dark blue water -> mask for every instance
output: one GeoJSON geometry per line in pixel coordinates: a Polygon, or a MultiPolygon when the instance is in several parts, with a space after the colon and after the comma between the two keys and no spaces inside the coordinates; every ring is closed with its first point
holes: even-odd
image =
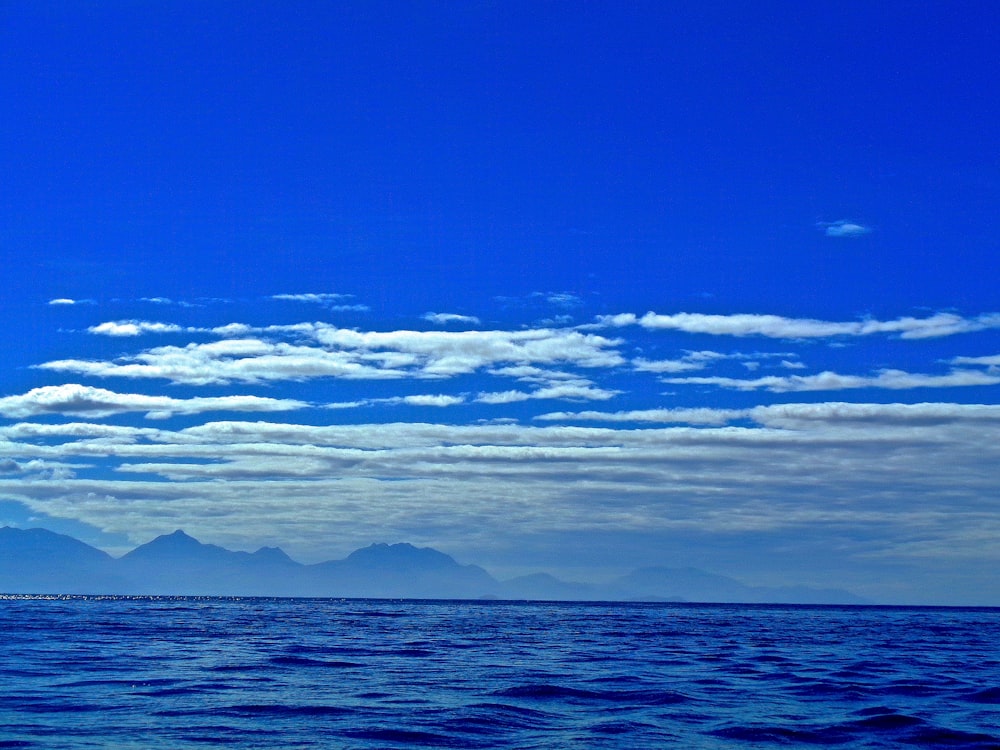
{"type": "Polygon", "coordinates": [[[384,748],[407,747],[474,748],[759,748],[788,746],[1000,748],[1000,610],[530,603],[154,598],[16,598],[0,599],[0,747],[41,748],[384,748]]]}

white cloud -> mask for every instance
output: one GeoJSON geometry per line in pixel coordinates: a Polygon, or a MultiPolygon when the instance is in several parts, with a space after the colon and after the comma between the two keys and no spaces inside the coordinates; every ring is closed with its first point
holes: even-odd
{"type": "Polygon", "coordinates": [[[587,400],[606,400],[618,395],[622,392],[598,387],[590,380],[574,373],[537,367],[530,365],[518,365],[492,369],[488,372],[494,375],[514,378],[520,382],[527,383],[537,386],[533,391],[510,390],[488,393],[480,393],[476,400],[478,403],[499,404],[542,399],[587,400]]]}
{"type": "MultiPolygon", "coordinates": [[[[633,366],[636,371],[660,373],[676,373],[704,370],[712,363],[729,360],[739,361],[746,369],[755,370],[760,366],[759,360],[773,359],[780,357],[795,357],[793,353],[785,352],[781,353],[765,352],[745,353],[741,352],[723,353],[706,350],[701,351],[687,351],[681,358],[670,360],[657,360],[653,361],[640,358],[633,360],[633,366]]],[[[789,361],[789,366],[795,366],[789,361]]]]}
{"type": "Polygon", "coordinates": [[[532,307],[537,308],[544,305],[548,305],[565,309],[577,308],[583,305],[583,301],[580,296],[570,292],[535,291],[523,297],[496,296],[495,300],[506,306],[523,307],[532,307]]]}
{"type": "Polygon", "coordinates": [[[540,415],[534,418],[541,421],[590,421],[636,423],[688,424],[695,425],[722,425],[734,420],[744,418],[747,414],[746,410],[737,410],[706,408],[675,408],[671,409],[655,409],[608,412],[591,411],[573,412],[553,412],[540,415]]]}
{"type": "Polygon", "coordinates": [[[157,322],[131,320],[127,321],[110,321],[88,328],[88,333],[118,337],[133,337],[148,333],[170,333],[179,332],[185,329],[177,325],[157,322]]]}
{"type": "Polygon", "coordinates": [[[905,317],[890,321],[866,320],[842,322],[790,318],[763,314],[741,314],[723,315],[688,313],[665,315],[649,312],[640,318],[630,313],[598,317],[598,325],[604,327],[620,327],[638,324],[648,330],[671,330],[699,334],[741,336],[760,336],[784,339],[827,338],[845,336],[867,336],[877,334],[897,334],[904,339],[923,339],[1000,328],[1000,313],[988,313],[972,318],[964,318],[955,314],[942,312],[926,318],[905,317]]]}
{"type": "Polygon", "coordinates": [[[76,300],[69,298],[55,298],[49,300],[48,303],[49,305],[58,306],[63,305],[67,306],[71,305],[80,304],[80,302],[76,300]]]}
{"type": "Polygon", "coordinates": [[[436,324],[463,323],[474,325],[479,325],[481,321],[478,317],[452,313],[441,313],[427,312],[422,317],[423,319],[436,324]]]}
{"type": "Polygon", "coordinates": [[[579,382],[575,381],[564,383],[555,384],[528,392],[524,391],[510,390],[499,392],[480,393],[475,400],[479,403],[495,405],[531,400],[550,399],[577,400],[607,400],[619,395],[621,391],[598,388],[587,381],[579,382]]]}
{"type": "Polygon", "coordinates": [[[271,295],[271,299],[285,301],[292,301],[317,304],[326,305],[336,303],[354,296],[349,294],[329,293],[301,293],[299,294],[279,294],[271,295]]]}
{"type": "Polygon", "coordinates": [[[915,374],[893,369],[885,369],[872,376],[843,375],[830,371],[804,376],[767,376],[754,379],[745,379],[725,377],[695,377],[663,378],[664,383],[695,385],[708,385],[744,391],[763,390],[774,392],[793,392],[839,390],[864,388],[905,389],[928,387],[947,387],[982,386],[1000,384],[1000,376],[972,370],[954,370],[944,375],[915,374]]]}
{"type": "Polygon", "coordinates": [[[840,238],[846,238],[859,237],[871,233],[871,228],[856,222],[845,220],[840,220],[833,222],[818,222],[817,227],[823,230],[825,235],[829,237],[840,238]]]}
{"type": "Polygon", "coordinates": [[[442,394],[435,395],[429,394],[403,396],[400,401],[405,404],[415,406],[421,406],[444,407],[457,405],[465,402],[465,397],[442,394]]]}
{"type": "Polygon", "coordinates": [[[996,367],[1000,367],[1000,355],[989,355],[987,356],[971,357],[963,356],[956,357],[950,360],[950,364],[961,365],[979,365],[986,366],[991,368],[996,367]]]}
{"type": "Polygon", "coordinates": [[[610,412],[594,411],[568,412],[552,412],[534,417],[540,421],[589,421],[615,423],[651,423],[719,426],[742,420],[749,420],[763,427],[773,427],[785,429],[804,429],[820,423],[841,424],[870,423],[886,427],[906,423],[936,424],[947,422],[982,421],[1000,421],[1000,405],[927,402],[911,404],[897,403],[884,404],[840,402],[820,402],[765,405],[742,409],[704,408],[669,408],[610,412]]]}
{"type": "Polygon", "coordinates": [[[368,364],[352,352],[328,351],[315,347],[271,343],[256,339],[235,339],[205,344],[190,344],[184,347],[171,346],[149,349],[136,356],[118,361],[61,360],[38,365],[44,369],[102,377],[116,377],[164,379],[177,384],[196,385],[226,384],[234,382],[257,383],[286,380],[297,381],[323,377],[350,379],[392,379],[407,376],[404,370],[368,364]]]}
{"type": "Polygon", "coordinates": [[[269,299],[316,304],[321,305],[332,311],[343,312],[366,312],[371,309],[367,304],[343,302],[355,296],[350,294],[326,293],[304,293],[302,294],[280,294],[272,295],[269,299]]]}
{"type": "Polygon", "coordinates": [[[309,405],[298,400],[266,398],[246,395],[183,399],[128,393],[124,394],[79,384],[66,384],[55,386],[46,386],[33,389],[24,394],[0,398],[0,415],[11,418],[22,418],[48,414],[57,414],[98,418],[133,412],[146,412],[147,418],[163,418],[178,414],[195,414],[213,411],[275,412],[305,408],[309,405]]]}
{"type": "Polygon", "coordinates": [[[633,366],[636,371],[659,373],[674,373],[703,370],[707,367],[710,362],[725,359],[726,355],[717,352],[707,351],[689,352],[679,359],[671,360],[662,360],[652,361],[640,358],[633,361],[633,366]]]}
{"type": "Polygon", "coordinates": [[[823,402],[810,404],[781,404],[756,407],[746,410],[745,415],[763,426],[787,428],[805,428],[821,422],[833,424],[868,423],[888,427],[896,424],[917,423],[931,425],[945,422],[986,421],[1000,421],[1000,405],[988,404],[966,404],[931,402],[909,404],[899,403],[883,404],[836,402],[823,402]]]}
{"type": "Polygon", "coordinates": [[[335,402],[324,404],[323,403],[322,408],[329,409],[351,409],[369,406],[372,404],[372,400],[366,399],[364,400],[359,400],[343,402],[335,402]]]}
{"type": "Polygon", "coordinates": [[[446,407],[466,403],[465,395],[431,394],[416,394],[414,395],[365,399],[346,402],[325,403],[324,408],[331,409],[342,409],[368,407],[379,405],[406,405],[415,406],[446,407]]]}
{"type": "Polygon", "coordinates": [[[103,377],[158,378],[190,385],[249,383],[329,377],[349,379],[447,378],[502,364],[569,364],[585,368],[613,367],[623,363],[615,340],[570,329],[534,329],[518,331],[357,331],[320,323],[254,329],[232,324],[216,331],[238,335],[248,330],[290,335],[314,341],[317,345],[277,343],[259,338],[227,339],[213,343],[157,347],[116,361],[56,360],[38,366],[44,369],[103,377]]]}
{"type": "Polygon", "coordinates": [[[578,295],[568,292],[537,292],[532,295],[543,299],[547,302],[558,307],[569,308],[578,307],[582,305],[582,300],[578,295]]]}
{"type": "MultiPolygon", "coordinates": [[[[1000,461],[1000,408],[994,405],[798,404],[749,410],[759,427],[727,426],[728,412],[669,410],[661,418],[709,426],[631,427],[496,424],[459,426],[420,423],[364,424],[319,426],[257,422],[213,422],[177,431],[86,425],[16,425],[0,429],[0,454],[29,472],[0,476],[0,494],[35,510],[91,524],[140,542],[181,525],[205,541],[247,549],[280,540],[293,555],[325,560],[375,539],[407,539],[452,550],[492,549],[487,542],[523,545],[548,534],[614,533],[618,539],[641,539],[653,533],[664,544],[675,534],[752,534],[757,541],[808,546],[810,555],[878,554],[899,561],[918,556],[960,557],[975,549],[997,561],[997,551],[982,544],[982,529],[996,523],[997,466],[1000,461]],[[73,469],[98,460],[114,473],[101,479],[73,469]],[[836,534],[836,548],[817,548],[814,541],[831,530],[853,530],[836,534]],[[853,538],[866,538],[864,545],[842,547],[853,538]]],[[[620,413],[608,421],[641,421],[644,415],[620,413]]]]}

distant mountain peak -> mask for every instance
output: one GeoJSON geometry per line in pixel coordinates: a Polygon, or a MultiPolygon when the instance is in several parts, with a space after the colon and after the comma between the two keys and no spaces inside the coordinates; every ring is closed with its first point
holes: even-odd
{"type": "Polygon", "coordinates": [[[203,543],[179,529],[171,533],[161,535],[124,555],[123,559],[136,561],[141,560],[173,560],[181,558],[194,557],[202,558],[207,555],[214,556],[233,554],[215,545],[203,543]]]}
{"type": "Polygon", "coordinates": [[[383,543],[374,543],[366,547],[355,550],[344,561],[350,564],[379,568],[384,567],[403,568],[408,567],[431,568],[461,567],[451,556],[429,547],[417,547],[408,543],[387,544],[383,543]]]}
{"type": "Polygon", "coordinates": [[[189,546],[203,544],[179,528],[172,533],[159,535],[149,542],[140,546],[159,545],[170,545],[172,546],[180,544],[190,545],[189,546]]]}
{"type": "Polygon", "coordinates": [[[429,547],[418,547],[408,543],[377,543],[355,550],[345,559],[307,565],[296,562],[278,547],[262,547],[255,552],[232,551],[216,545],[202,543],[179,529],[160,536],[117,559],[74,538],[38,528],[28,529],[1,527],[0,532],[0,592],[51,593],[127,593],[154,594],[449,598],[478,598],[486,595],[517,599],[770,602],[831,603],[861,603],[858,598],[845,591],[796,586],[777,588],[753,587],[727,577],[691,568],[650,567],[639,569],[606,584],[570,583],[543,572],[499,582],[478,566],[459,563],[449,555],[429,547]]]}
{"type": "Polygon", "coordinates": [[[252,553],[251,557],[256,560],[268,562],[299,565],[279,547],[268,546],[264,546],[252,553]]]}

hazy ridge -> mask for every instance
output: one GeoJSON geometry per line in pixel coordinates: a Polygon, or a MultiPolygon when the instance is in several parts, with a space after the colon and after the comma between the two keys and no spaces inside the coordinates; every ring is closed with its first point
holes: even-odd
{"type": "Polygon", "coordinates": [[[692,568],[647,567],[602,584],[566,582],[544,572],[500,581],[477,565],[463,565],[441,551],[405,544],[375,544],[356,550],[343,559],[308,565],[294,561],[279,548],[265,547],[250,554],[202,543],[179,530],[146,543],[117,559],[72,537],[45,530],[4,527],[0,529],[0,593],[67,594],[113,594],[468,599],[487,598],[553,600],[615,600],[858,604],[865,601],[845,590],[802,587],[769,588],[749,586],[734,579],[692,568]]]}

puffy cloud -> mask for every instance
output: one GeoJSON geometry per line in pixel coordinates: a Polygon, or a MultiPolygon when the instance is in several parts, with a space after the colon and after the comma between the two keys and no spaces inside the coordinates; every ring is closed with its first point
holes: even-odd
{"type": "Polygon", "coordinates": [[[843,322],[791,318],[764,314],[740,314],[724,315],[689,313],[680,313],[665,315],[649,312],[640,318],[630,313],[598,317],[598,325],[605,327],[621,327],[637,324],[648,330],[671,330],[699,334],[740,336],[759,336],[783,339],[829,338],[844,336],[867,336],[877,334],[897,334],[904,339],[916,339],[940,337],[989,329],[1000,328],[1000,313],[988,313],[972,318],[964,318],[955,314],[942,312],[926,318],[905,317],[890,321],[866,320],[843,322]]]}
{"type": "Polygon", "coordinates": [[[23,418],[46,414],[57,414],[98,418],[133,412],[146,412],[147,418],[163,418],[178,414],[194,414],[215,411],[277,412],[304,408],[309,405],[298,400],[266,398],[247,395],[181,399],[162,396],[117,393],[109,390],[76,384],[65,384],[35,388],[22,395],[0,398],[0,414],[13,418],[23,418]]]}
{"type": "Polygon", "coordinates": [[[817,223],[817,228],[823,230],[825,235],[829,237],[840,238],[854,238],[866,235],[872,232],[871,228],[856,222],[848,220],[841,220],[832,222],[821,222],[817,223]]]}
{"type": "Polygon", "coordinates": [[[664,382],[676,384],[699,385],[709,385],[744,391],[763,390],[774,392],[792,392],[838,390],[866,388],[905,389],[928,387],[947,387],[980,386],[1000,384],[1000,376],[973,370],[955,370],[943,375],[916,374],[894,369],[886,369],[873,376],[844,375],[830,371],[804,376],[767,376],[754,379],[745,379],[726,377],[698,377],[664,378],[664,382]]]}
{"type": "Polygon", "coordinates": [[[118,337],[133,337],[148,333],[169,333],[180,332],[184,329],[179,325],[156,322],[130,320],[128,321],[121,321],[107,322],[88,328],[88,333],[118,337]]]}
{"type": "Polygon", "coordinates": [[[481,321],[478,317],[452,313],[440,313],[428,312],[421,317],[423,319],[436,324],[463,323],[474,325],[479,325],[481,321]]]}

